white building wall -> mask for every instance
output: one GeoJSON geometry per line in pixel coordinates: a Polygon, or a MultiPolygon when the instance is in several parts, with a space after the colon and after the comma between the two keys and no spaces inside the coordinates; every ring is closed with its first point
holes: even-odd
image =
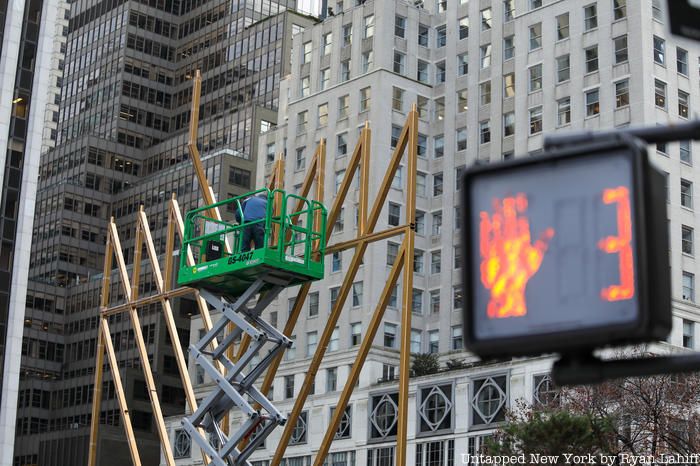
{"type": "MultiPolygon", "coordinates": [[[[51,86],[50,79],[55,76],[54,59],[54,47],[59,0],[45,0],[43,7],[33,82],[33,89],[24,156],[24,162],[15,247],[13,257],[13,266],[6,346],[5,365],[2,369],[4,382],[2,401],[0,408],[0,464],[12,464],[21,355],[28,273],[37,186],[45,115],[49,94],[45,91],[51,86]]],[[[9,135],[9,126],[20,41],[25,2],[21,0],[12,0],[9,5],[0,63],[0,72],[4,83],[0,108],[0,134],[9,135]]],[[[0,140],[0,166],[4,167],[7,150],[7,137],[0,140]]]]}
{"type": "MultiPolygon", "coordinates": [[[[455,357],[471,363],[475,358],[462,350],[452,350],[452,328],[461,324],[461,311],[453,300],[459,289],[461,269],[455,267],[455,248],[459,243],[456,182],[458,168],[479,160],[496,161],[513,154],[525,157],[542,149],[543,135],[555,131],[611,129],[631,125],[651,125],[679,121],[678,88],[690,94],[690,115],[700,104],[698,72],[699,44],[668,35],[663,16],[654,20],[651,1],[627,1],[626,17],[614,20],[613,0],[543,0],[543,6],[529,10],[530,0],[515,0],[515,19],[504,22],[504,1],[449,1],[446,12],[438,12],[437,3],[418,8],[411,1],[380,2],[370,0],[359,6],[344,5],[347,9],[294,37],[292,73],[282,82],[280,112],[277,130],[261,136],[257,185],[262,186],[272,167],[267,148],[274,143],[274,152],[286,151],[287,189],[293,192],[301,183],[317,142],[327,137],[326,204],[333,202],[335,174],[345,167],[365,120],[372,128],[370,202],[375,195],[389,160],[392,125],[403,125],[411,104],[420,96],[428,98],[428,107],[419,120],[419,133],[427,138],[426,155],[418,159],[418,172],[426,175],[426,193],[418,193],[417,209],[425,214],[424,232],[416,235],[416,248],[424,252],[423,273],[415,274],[414,287],[424,290],[422,314],[413,314],[412,328],[422,332],[422,352],[429,351],[429,331],[438,330],[441,362],[455,357]],[[570,54],[570,78],[558,83],[556,57],[570,54]],[[570,36],[558,41],[555,17],[569,13],[570,36]],[[529,91],[529,68],[542,64],[542,89],[529,91]],[[653,36],[665,39],[665,65],[654,64],[653,36]],[[655,106],[654,79],[666,82],[666,109],[655,106]],[[614,38],[627,35],[628,59],[615,61],[614,38]],[[571,105],[570,121],[559,125],[557,115],[558,101],[568,97],[571,105]],[[542,131],[530,134],[530,109],[542,106],[542,131]],[[529,51],[529,27],[542,24],[542,46],[529,51]],[[598,69],[587,73],[585,49],[598,45],[598,69]],[[586,92],[599,89],[599,111],[587,115],[586,92]],[[677,73],[677,46],[688,51],[688,75],[677,73]],[[617,104],[615,83],[627,80],[629,85],[628,103],[617,104]],[[597,27],[585,30],[584,7],[597,6],[597,27]],[[504,37],[515,35],[515,58],[503,60],[504,37]],[[503,116],[510,111],[515,113],[515,135],[504,136],[503,116]],[[350,95],[349,118],[338,119],[338,97],[350,95]],[[392,110],[392,91],[395,86],[405,91],[402,111],[392,110]],[[515,97],[505,97],[503,76],[515,72],[515,97]],[[364,18],[375,14],[374,38],[362,38],[364,18]],[[405,73],[393,72],[394,51],[406,53],[405,73]],[[336,137],[347,131],[348,156],[337,156],[336,137]],[[417,81],[418,59],[429,63],[429,83],[417,81]],[[395,14],[407,18],[405,38],[395,37],[395,14]],[[429,47],[418,46],[419,23],[430,27],[429,47]],[[491,66],[480,67],[480,47],[491,43],[491,66]],[[430,273],[430,253],[441,250],[441,273],[430,273]],[[485,8],[492,8],[492,29],[482,31],[480,14],[485,8]],[[339,83],[340,63],[351,58],[351,79],[339,83]],[[360,112],[360,91],[371,88],[371,109],[360,112]],[[457,150],[456,130],[467,127],[467,150],[457,150]],[[440,313],[430,313],[429,291],[440,292],[440,313]],[[342,47],[342,25],[353,24],[352,45],[342,47]],[[328,103],[328,125],[317,126],[318,105],[328,103]],[[480,144],[479,125],[490,121],[491,142],[480,144]],[[491,81],[491,102],[481,105],[480,84],[491,81]],[[459,40],[458,20],[469,17],[469,37],[459,40]],[[332,52],[324,57],[321,52],[323,35],[332,32],[332,52]],[[468,74],[458,75],[457,56],[468,53],[468,74]],[[364,73],[361,67],[363,52],[374,50],[373,65],[364,73]],[[468,111],[458,111],[457,91],[468,92],[468,111]],[[437,27],[447,25],[446,47],[437,47],[437,27]],[[299,113],[308,112],[308,129],[300,133],[296,127],[299,113]],[[436,82],[436,63],[446,62],[446,82],[436,82]],[[329,86],[319,89],[321,69],[330,68],[329,86]],[[313,44],[310,63],[301,63],[305,42],[313,44]],[[305,165],[296,170],[296,150],[305,147],[305,165]],[[444,156],[435,157],[436,139],[444,134],[444,156]],[[442,211],[442,229],[433,236],[434,214],[442,211]],[[443,194],[433,195],[434,182],[443,174],[443,194]],[[301,96],[302,78],[310,78],[310,94],[301,96]],[[436,103],[444,98],[444,116],[438,118],[436,103]]],[[[507,376],[507,405],[512,407],[517,399],[533,400],[537,377],[550,372],[552,359],[536,358],[505,363],[481,365],[411,380],[408,460],[415,459],[416,445],[426,440],[454,439],[455,455],[472,451],[498,423],[480,427],[474,423],[474,387],[486,376],[507,376]],[[416,430],[419,410],[415,395],[420,387],[444,382],[453,383],[454,422],[449,430],[426,438],[416,430]]],[[[346,367],[354,361],[355,351],[350,346],[350,323],[362,322],[364,331],[387,277],[387,240],[371,245],[355,281],[363,281],[363,305],[353,309],[350,296],[339,321],[339,352],[327,354],[316,378],[315,393],[306,403],[313,422],[306,444],[288,447],[287,456],[312,455],[318,448],[338,393],[324,394],[327,367],[340,367],[339,390],[346,367]]],[[[683,345],[683,318],[691,322],[697,336],[700,315],[695,299],[684,299],[682,272],[700,274],[693,254],[681,252],[681,225],[700,228],[694,208],[681,206],[680,178],[693,182],[693,194],[697,183],[700,148],[695,141],[690,145],[694,163],[681,163],[679,143],[667,144],[665,154],[650,148],[651,159],[669,174],[669,217],[674,326],[668,341],[677,348],[683,345]]],[[[398,349],[384,347],[384,330],[381,326],[352,399],[353,413],[352,439],[335,441],[331,451],[356,451],[355,464],[366,464],[367,451],[394,441],[376,443],[370,437],[368,400],[376,393],[397,388],[395,383],[380,382],[385,365],[398,366],[398,349]]],[[[307,333],[315,331],[320,336],[329,313],[330,288],[340,286],[353,251],[345,251],[340,272],[331,272],[332,257],[326,257],[327,278],[312,285],[311,292],[319,292],[319,317],[308,317],[308,298],[296,330],[296,358],[281,365],[274,386],[274,399],[285,413],[291,410],[292,402],[284,397],[284,376],[295,375],[295,397],[311,358],[306,355],[307,333]]],[[[355,236],[354,205],[360,198],[355,184],[345,205],[343,233],[333,234],[332,244],[355,236]]],[[[282,328],[288,312],[288,300],[297,294],[290,288],[263,314],[269,320],[274,311],[282,328]]],[[[253,456],[263,463],[271,457],[282,429],[268,437],[267,447],[253,456]]],[[[387,309],[384,321],[399,326],[400,291],[398,307],[387,309]]],[[[392,188],[388,201],[402,204],[405,191],[392,188]]],[[[386,206],[375,230],[387,228],[386,206]]],[[[692,347],[700,348],[696,335],[692,347]]]]}

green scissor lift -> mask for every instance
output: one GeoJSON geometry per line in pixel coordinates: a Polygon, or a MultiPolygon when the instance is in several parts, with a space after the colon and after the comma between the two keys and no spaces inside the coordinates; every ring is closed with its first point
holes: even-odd
{"type": "Polygon", "coordinates": [[[215,382],[215,388],[194,413],[182,420],[183,426],[217,466],[249,465],[247,459],[276,426],[286,423],[286,418],[255,386],[255,380],[266,370],[277,354],[291,346],[292,341],[275,328],[260,318],[262,312],[284,288],[323,278],[326,237],[326,208],[320,203],[278,190],[263,189],[193,210],[186,214],[178,278],[179,285],[196,287],[207,303],[222,313],[222,317],[198,343],[190,346],[190,354],[215,382]],[[262,219],[245,219],[244,202],[248,197],[263,195],[267,197],[266,216],[262,219]],[[242,411],[245,420],[238,430],[228,437],[218,424],[235,405],[242,411]],[[244,230],[257,225],[264,226],[264,248],[248,249],[253,246],[243,244],[244,230]],[[235,362],[226,357],[226,350],[236,343],[243,333],[248,334],[251,343],[243,355],[235,362]],[[217,221],[210,213],[215,207],[238,214],[239,222],[217,221]],[[195,265],[188,265],[188,250],[194,255],[195,265]],[[218,348],[210,351],[210,343],[218,338],[218,348]],[[225,376],[216,367],[216,361],[226,368],[225,376]],[[229,323],[234,324],[232,333],[224,334],[229,323]],[[200,435],[200,428],[208,432],[208,437],[200,435]],[[256,358],[264,346],[265,352],[256,358]],[[295,212],[297,204],[302,208],[295,212]]]}

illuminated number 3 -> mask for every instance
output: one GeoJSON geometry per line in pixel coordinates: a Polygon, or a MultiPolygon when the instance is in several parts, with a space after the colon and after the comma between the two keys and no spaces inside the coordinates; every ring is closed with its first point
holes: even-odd
{"type": "Polygon", "coordinates": [[[605,204],[617,203],[617,222],[618,236],[609,236],[599,241],[598,247],[609,254],[619,253],[619,264],[620,284],[610,286],[601,290],[601,298],[607,301],[618,301],[632,298],[634,294],[634,279],[633,254],[631,246],[632,232],[630,201],[628,188],[621,186],[616,188],[604,189],[602,197],[605,204]]]}

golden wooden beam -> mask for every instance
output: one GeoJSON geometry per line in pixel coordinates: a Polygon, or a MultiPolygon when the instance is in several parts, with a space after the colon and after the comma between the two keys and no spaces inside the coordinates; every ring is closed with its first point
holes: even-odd
{"type": "Polygon", "coordinates": [[[412,265],[412,261],[406,261],[406,241],[404,240],[390,272],[376,308],[367,329],[340,397],[336,405],[330,424],[327,429],[318,452],[314,461],[314,466],[322,466],[325,462],[330,446],[334,439],[343,414],[348,404],[374,340],[390,300],[392,292],[398,280],[400,274],[406,264],[412,265]]]}

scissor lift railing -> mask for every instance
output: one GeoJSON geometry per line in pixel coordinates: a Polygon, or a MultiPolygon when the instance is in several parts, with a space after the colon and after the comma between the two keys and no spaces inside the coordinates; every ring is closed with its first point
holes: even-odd
{"type": "Polygon", "coordinates": [[[183,419],[183,426],[217,466],[248,465],[247,459],[276,426],[285,424],[287,418],[253,385],[279,353],[291,345],[292,341],[260,317],[261,313],[285,287],[322,278],[325,252],[326,211],[322,204],[279,190],[265,189],[190,211],[186,217],[178,284],[197,287],[209,305],[221,312],[221,317],[198,343],[190,346],[190,354],[212,379],[216,387],[190,417],[183,419]],[[245,197],[261,194],[267,196],[266,216],[262,219],[246,220],[242,204],[245,197]],[[244,230],[256,224],[264,225],[264,247],[248,251],[242,241],[244,230]],[[228,437],[219,424],[233,407],[238,407],[244,415],[244,423],[228,437]],[[240,223],[231,223],[214,219],[207,215],[214,207],[230,207],[239,213],[240,223]],[[251,344],[237,360],[230,360],[228,351],[245,333],[251,344]],[[188,266],[186,260],[188,249],[194,253],[195,266],[188,266]],[[290,211],[292,199],[301,209],[290,211]],[[214,350],[208,346],[216,339],[219,344],[214,350]],[[265,355],[257,360],[256,355],[267,349],[265,355]],[[224,375],[217,369],[219,364],[225,368],[224,375]],[[233,331],[225,332],[233,323],[233,331]],[[200,428],[208,433],[202,436],[200,428]]]}

